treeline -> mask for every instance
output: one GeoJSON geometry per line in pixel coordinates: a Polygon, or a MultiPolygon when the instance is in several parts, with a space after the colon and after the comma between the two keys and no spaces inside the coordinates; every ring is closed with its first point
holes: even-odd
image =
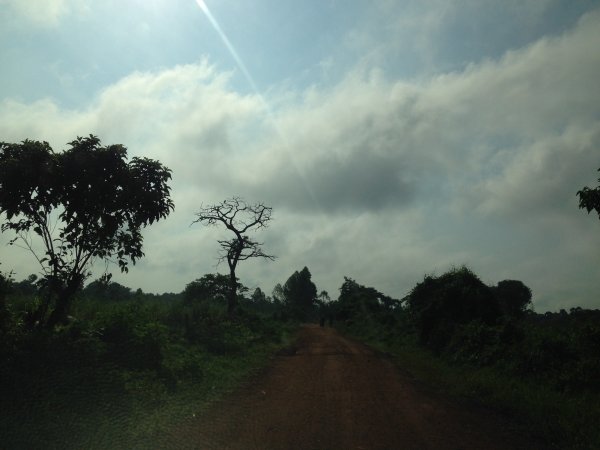
{"type": "Polygon", "coordinates": [[[594,391],[600,393],[600,381],[597,376],[600,371],[600,310],[589,310],[574,308],[567,312],[537,314],[532,310],[532,291],[519,280],[504,280],[493,286],[486,285],[468,268],[460,267],[438,276],[427,276],[413,288],[407,296],[400,300],[391,299],[372,288],[365,287],[347,278],[341,288],[339,299],[330,305],[346,327],[376,327],[382,339],[412,341],[436,354],[453,361],[482,367],[491,366],[500,367],[512,375],[545,383],[558,390],[572,392],[594,391]]]}
{"type": "MultiPolygon", "coordinates": [[[[449,360],[481,367],[490,366],[499,367],[520,378],[540,381],[562,391],[579,392],[590,390],[600,393],[600,382],[595,375],[600,372],[600,310],[573,309],[556,313],[536,314],[532,308],[532,292],[522,281],[505,279],[493,286],[487,286],[467,267],[455,268],[439,276],[427,275],[403,299],[395,299],[346,277],[334,301],[325,290],[319,293],[308,268],[293,272],[283,284],[277,284],[269,297],[260,287],[250,289],[237,280],[237,295],[242,313],[239,320],[255,317],[257,321],[328,322],[359,332],[375,331],[381,340],[411,342],[449,360]]],[[[180,311],[181,322],[177,327],[184,327],[188,336],[208,326],[202,321],[212,314],[211,324],[218,315],[220,321],[226,319],[222,312],[228,295],[229,276],[217,273],[205,275],[187,284],[181,293],[152,294],[132,289],[103,278],[91,282],[80,290],[72,321],[82,323],[88,318],[91,310],[100,315],[102,310],[133,303],[158,305],[180,311]]],[[[11,333],[21,335],[34,326],[30,322],[43,286],[34,274],[19,282],[0,275],[0,332],[6,337],[11,333]]]]}
{"type": "Polygon", "coordinates": [[[340,328],[400,358],[402,363],[415,366],[419,377],[436,377],[427,371],[437,371],[442,374],[436,381],[443,389],[482,401],[514,415],[544,437],[549,448],[598,448],[600,436],[596,425],[600,414],[600,310],[573,308],[569,311],[535,313],[532,307],[530,289],[519,280],[504,280],[493,286],[486,285],[468,268],[461,266],[439,276],[427,275],[405,297],[397,301],[347,278],[341,288],[339,299],[329,306],[335,310],[340,328]]]}

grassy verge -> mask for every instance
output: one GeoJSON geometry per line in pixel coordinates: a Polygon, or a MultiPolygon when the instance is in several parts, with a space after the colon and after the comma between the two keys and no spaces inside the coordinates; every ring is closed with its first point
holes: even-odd
{"type": "Polygon", "coordinates": [[[452,397],[486,406],[511,418],[515,424],[515,429],[522,433],[526,433],[543,441],[546,448],[567,449],[585,449],[600,448],[600,397],[596,394],[578,394],[559,392],[547,384],[516,378],[500,367],[495,366],[479,367],[456,363],[435,355],[417,345],[414,336],[390,333],[375,323],[363,323],[359,326],[346,327],[340,326],[340,331],[364,342],[376,349],[390,355],[398,367],[432,390],[441,392],[452,397]]]}

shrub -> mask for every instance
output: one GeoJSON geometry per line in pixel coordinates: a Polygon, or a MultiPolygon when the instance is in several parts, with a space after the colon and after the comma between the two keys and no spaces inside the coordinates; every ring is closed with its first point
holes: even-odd
{"type": "Polygon", "coordinates": [[[531,307],[532,291],[525,284],[518,280],[504,280],[499,282],[494,289],[494,293],[499,304],[500,309],[504,315],[512,317],[521,317],[527,309],[531,307]]]}
{"type": "Polygon", "coordinates": [[[464,266],[458,269],[454,269],[438,277],[426,276],[424,280],[413,288],[407,299],[408,307],[416,327],[421,343],[436,351],[441,351],[450,341],[457,325],[463,325],[476,320],[488,325],[494,324],[501,314],[498,302],[491,289],[487,286],[471,271],[464,266]]]}

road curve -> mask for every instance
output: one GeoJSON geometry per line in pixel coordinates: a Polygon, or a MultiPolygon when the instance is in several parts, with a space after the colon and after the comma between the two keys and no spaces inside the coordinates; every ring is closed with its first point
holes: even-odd
{"type": "Polygon", "coordinates": [[[276,357],[271,365],[263,374],[217,405],[205,415],[194,419],[171,436],[169,446],[176,448],[215,449],[295,449],[370,449],[530,449],[533,445],[511,432],[511,427],[491,413],[467,408],[420,388],[388,360],[364,345],[343,337],[333,329],[307,325],[301,329],[297,343],[293,350],[276,357]]]}

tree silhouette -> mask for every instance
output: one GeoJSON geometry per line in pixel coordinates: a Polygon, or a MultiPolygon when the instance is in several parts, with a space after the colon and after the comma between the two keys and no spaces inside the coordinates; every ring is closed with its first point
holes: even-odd
{"type": "Polygon", "coordinates": [[[272,208],[260,203],[250,205],[238,196],[225,200],[218,204],[201,207],[192,223],[200,223],[207,226],[223,225],[234,234],[233,238],[226,240],[217,240],[221,248],[221,253],[218,259],[219,263],[226,260],[230,269],[229,282],[229,290],[227,300],[228,315],[234,316],[237,305],[237,280],[235,271],[239,262],[252,258],[263,258],[274,260],[274,256],[264,253],[262,249],[262,243],[252,240],[246,233],[250,230],[256,230],[267,227],[271,219],[272,208]]]}
{"type": "Polygon", "coordinates": [[[330,302],[331,300],[331,299],[327,291],[325,290],[323,290],[319,293],[318,298],[323,304],[326,304],[330,302]]]}
{"type": "MultiPolygon", "coordinates": [[[[227,301],[229,290],[229,276],[223,274],[217,273],[215,274],[206,274],[200,278],[193,281],[187,284],[182,294],[185,302],[190,303],[196,301],[203,301],[211,299],[222,301],[227,301]]],[[[237,291],[244,290],[248,289],[240,283],[238,279],[236,279],[237,285],[237,291]]]]}
{"type": "Polygon", "coordinates": [[[530,288],[525,285],[522,281],[516,280],[502,280],[493,289],[495,295],[502,313],[507,316],[516,317],[523,315],[532,305],[532,293],[530,288]]]}
{"type": "Polygon", "coordinates": [[[400,307],[401,302],[386,295],[378,291],[374,288],[361,285],[351,278],[344,276],[344,281],[340,289],[340,294],[336,303],[337,313],[340,318],[360,317],[364,320],[367,317],[381,311],[387,312],[400,307]]]}
{"type": "Polygon", "coordinates": [[[134,263],[143,256],[141,228],[167,216],[174,207],[167,182],[171,179],[170,170],[156,161],[146,158],[133,158],[128,163],[126,147],[119,145],[101,146],[98,138],[91,135],[85,138],[79,137],[69,144],[71,148],[56,154],[47,142],[26,140],[19,144],[0,143],[0,211],[6,218],[1,228],[3,232],[9,230],[16,232],[16,237],[11,241],[31,251],[41,266],[44,274],[43,282],[45,295],[38,309],[32,318],[32,323],[42,325],[50,311],[46,324],[50,327],[66,320],[74,295],[89,275],[89,268],[95,259],[110,261],[115,257],[122,272],[128,271],[128,261],[134,263]],[[40,253],[33,241],[32,236],[37,236],[42,242],[44,253],[40,253]]]}
{"type": "MultiPolygon", "coordinates": [[[[579,197],[579,209],[587,209],[588,215],[593,209],[597,212],[600,219],[600,185],[593,189],[586,186],[581,190],[576,193],[579,197]]],[[[600,182],[600,179],[597,180],[600,182]]],[[[600,171],[600,169],[597,170],[600,171]]]]}
{"type": "Polygon", "coordinates": [[[476,320],[488,325],[493,325],[502,314],[500,307],[492,289],[486,285],[467,267],[463,267],[455,268],[438,277],[427,276],[412,289],[407,299],[407,306],[421,343],[436,351],[441,351],[448,345],[453,334],[459,325],[464,325],[476,320]]]}
{"type": "Polygon", "coordinates": [[[10,292],[12,283],[11,274],[5,274],[0,271],[0,335],[4,330],[5,323],[8,318],[8,312],[7,312],[5,299],[7,294],[10,292]]]}
{"type": "Polygon", "coordinates": [[[270,302],[267,298],[266,294],[264,293],[260,287],[257,287],[252,294],[250,300],[255,304],[262,304],[270,302]]]}
{"type": "Polygon", "coordinates": [[[283,291],[283,287],[281,283],[277,283],[272,292],[272,294],[273,302],[280,305],[284,303],[285,299],[284,293],[283,291]]]}
{"type": "Polygon", "coordinates": [[[300,272],[296,271],[291,275],[283,286],[283,292],[286,306],[293,316],[300,320],[308,320],[314,311],[317,299],[317,289],[311,278],[311,274],[308,268],[304,267],[300,272]]]}

